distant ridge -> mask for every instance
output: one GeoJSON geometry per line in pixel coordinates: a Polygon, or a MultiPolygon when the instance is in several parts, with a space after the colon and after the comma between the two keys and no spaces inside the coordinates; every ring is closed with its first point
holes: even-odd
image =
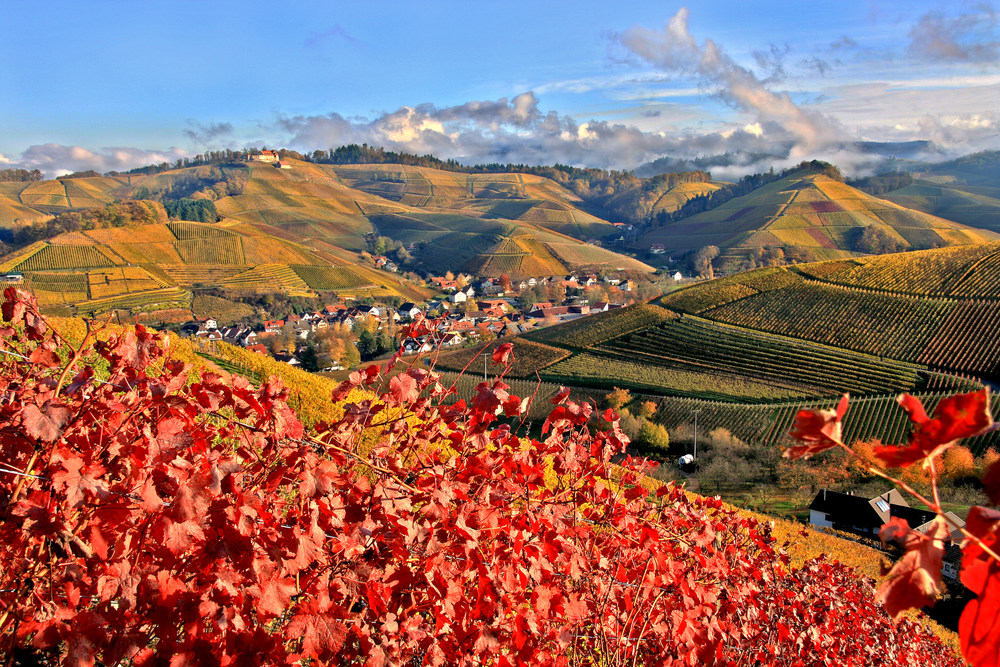
{"type": "Polygon", "coordinates": [[[637,249],[647,248],[654,243],[662,244],[667,250],[685,252],[712,245],[722,248],[723,257],[733,262],[749,257],[754,249],[769,246],[805,248],[815,259],[833,259],[863,254],[853,247],[853,239],[860,229],[873,228],[903,249],[982,243],[1000,238],[991,231],[976,229],[868,195],[824,173],[794,173],[727,202],[716,208],[652,229],[635,243],[637,249]]]}

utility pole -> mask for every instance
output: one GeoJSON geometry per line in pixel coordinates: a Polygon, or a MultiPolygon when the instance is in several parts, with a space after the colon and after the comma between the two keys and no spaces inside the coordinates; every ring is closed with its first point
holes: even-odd
{"type": "Polygon", "coordinates": [[[488,381],[487,378],[487,358],[488,350],[484,351],[483,355],[484,365],[484,383],[488,381]]]}
{"type": "Polygon", "coordinates": [[[695,460],[697,457],[697,419],[700,409],[691,410],[694,416],[694,451],[693,456],[695,460]]]}

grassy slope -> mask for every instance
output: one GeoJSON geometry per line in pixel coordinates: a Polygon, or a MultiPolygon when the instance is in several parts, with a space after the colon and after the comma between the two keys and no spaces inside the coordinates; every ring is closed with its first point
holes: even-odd
{"type": "Polygon", "coordinates": [[[974,227],[1000,232],[1000,191],[992,195],[974,191],[977,188],[960,185],[935,183],[930,181],[918,181],[913,184],[886,194],[883,198],[897,204],[974,227]]]}

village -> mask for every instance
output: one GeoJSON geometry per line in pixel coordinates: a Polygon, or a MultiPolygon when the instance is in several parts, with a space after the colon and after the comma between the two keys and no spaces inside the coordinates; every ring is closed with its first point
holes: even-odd
{"type": "MultiPolygon", "coordinates": [[[[265,320],[260,325],[242,324],[223,325],[210,315],[185,323],[181,329],[183,334],[209,342],[226,342],[307,370],[325,372],[344,370],[363,362],[401,351],[405,354],[425,353],[440,347],[454,347],[491,340],[620,308],[635,301],[637,285],[632,279],[612,274],[601,276],[595,274],[529,278],[512,282],[508,277],[474,279],[449,273],[444,276],[432,276],[427,282],[437,293],[436,297],[424,303],[377,303],[373,299],[340,301],[311,312],[289,313],[282,319],[265,320]],[[404,326],[422,319],[426,333],[418,336],[404,336],[404,326]]],[[[376,267],[390,271],[385,257],[375,255],[372,260],[376,267]]]]}

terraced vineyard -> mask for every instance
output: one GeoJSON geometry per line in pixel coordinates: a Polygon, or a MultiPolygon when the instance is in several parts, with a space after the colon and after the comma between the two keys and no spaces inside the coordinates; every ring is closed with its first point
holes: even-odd
{"type": "Polygon", "coordinates": [[[294,265],[290,268],[305,282],[309,288],[316,290],[339,290],[360,287],[370,283],[352,270],[340,267],[334,267],[303,265],[294,265]]]}
{"type": "Polygon", "coordinates": [[[240,265],[225,266],[215,265],[181,264],[166,264],[161,266],[162,271],[179,285],[188,286],[215,286],[246,271],[247,267],[240,265]]]}
{"type": "Polygon", "coordinates": [[[53,245],[45,245],[9,270],[20,271],[46,271],[85,268],[96,268],[113,266],[116,262],[98,248],[93,246],[53,245]]]}
{"type": "Polygon", "coordinates": [[[168,285],[139,267],[115,267],[106,269],[91,271],[87,275],[89,299],[102,299],[132,292],[140,292],[159,289],[168,285]]]}
{"type": "Polygon", "coordinates": [[[677,293],[663,300],[664,305],[691,312],[696,309],[702,317],[747,328],[810,341],[881,357],[906,361],[940,369],[978,374],[994,378],[1000,371],[1000,302],[993,298],[960,298],[874,290],[824,282],[805,280],[774,289],[737,297],[735,285],[743,284],[731,280],[718,291],[711,289],[711,283],[677,293]]]}
{"type": "Polygon", "coordinates": [[[703,317],[744,327],[812,341],[878,356],[915,361],[932,336],[935,329],[960,303],[955,300],[884,293],[818,283],[797,285],[761,293],[700,312],[703,317]]]}
{"type": "Polygon", "coordinates": [[[787,338],[715,323],[700,318],[688,316],[668,321],[661,325],[613,339],[596,348],[614,358],[666,368],[686,368],[696,372],[701,369],[789,387],[800,387],[806,395],[839,394],[847,391],[857,394],[883,393],[910,390],[918,385],[919,367],[787,338]]]}
{"type": "Polygon", "coordinates": [[[651,304],[637,304],[626,308],[593,315],[556,326],[542,329],[525,335],[525,339],[571,349],[587,349],[614,338],[654,326],[679,315],[664,308],[651,304]]]}
{"type": "Polygon", "coordinates": [[[1000,249],[1000,244],[980,247],[953,248],[874,258],[861,258],[754,271],[694,285],[662,298],[659,306],[651,304],[600,314],[526,334],[527,339],[567,351],[569,356],[540,370],[544,380],[600,389],[623,387],[636,392],[718,401],[713,408],[726,413],[725,426],[745,422],[752,438],[769,440],[786,431],[798,403],[848,393],[858,398],[858,438],[875,434],[886,439],[898,437],[906,416],[887,417],[898,392],[923,393],[935,401],[945,394],[966,391],[1000,380],[1000,298],[989,297],[1000,277],[988,280],[1000,249]],[[971,298],[952,295],[961,286],[975,295],[971,298]],[[775,427],[773,433],[760,431],[764,422],[775,427]],[[899,291],[870,286],[885,283],[899,291]],[[754,410],[771,416],[756,418],[754,410]],[[787,407],[778,420],[777,408],[787,407]],[[973,293],[971,284],[983,285],[973,293]]]}
{"type": "Polygon", "coordinates": [[[127,311],[133,313],[144,311],[174,308],[190,308],[191,294],[185,290],[171,287],[150,291],[120,295],[108,298],[87,300],[76,304],[76,310],[79,315],[90,317],[103,313],[119,310],[127,311]]]}
{"type": "MultiPolygon", "coordinates": [[[[670,430],[693,422],[693,411],[698,410],[698,433],[706,433],[715,428],[725,428],[735,436],[748,443],[767,446],[792,444],[792,439],[788,436],[798,411],[804,409],[830,409],[836,405],[834,399],[786,402],[775,404],[742,404],[670,397],[652,398],[658,405],[655,420],[670,430]]],[[[894,396],[852,397],[844,423],[843,440],[848,443],[878,439],[885,443],[897,444],[905,441],[911,424],[894,396]]],[[[994,432],[962,442],[978,456],[991,447],[1000,450],[1000,433],[994,432]]],[[[916,393],[929,413],[947,393],[916,393]]],[[[992,395],[992,410],[995,415],[1000,407],[1000,396],[992,395]]],[[[976,388],[969,385],[968,390],[976,388]]]]}
{"type": "Polygon", "coordinates": [[[286,265],[275,264],[271,265],[258,265],[223,281],[222,285],[226,287],[240,290],[263,291],[285,290],[292,295],[312,296],[312,292],[309,287],[296,272],[286,265]]]}
{"type": "Polygon", "coordinates": [[[1000,274],[1000,244],[990,243],[888,255],[802,265],[796,268],[803,275],[838,284],[877,290],[933,296],[958,296],[956,289],[967,276],[972,279],[972,283],[963,286],[961,292],[969,296],[988,296],[980,291],[984,286],[998,284],[996,279],[1000,274]],[[995,276],[989,267],[995,264],[997,268],[995,276]]]}
{"type": "Polygon", "coordinates": [[[711,399],[751,402],[766,400],[787,400],[791,398],[800,398],[806,395],[802,390],[734,376],[728,373],[685,367],[654,366],[640,361],[636,362],[597,353],[581,352],[540,371],[543,380],[579,387],[592,387],[604,389],[625,388],[646,392],[681,395],[711,399]]]}

